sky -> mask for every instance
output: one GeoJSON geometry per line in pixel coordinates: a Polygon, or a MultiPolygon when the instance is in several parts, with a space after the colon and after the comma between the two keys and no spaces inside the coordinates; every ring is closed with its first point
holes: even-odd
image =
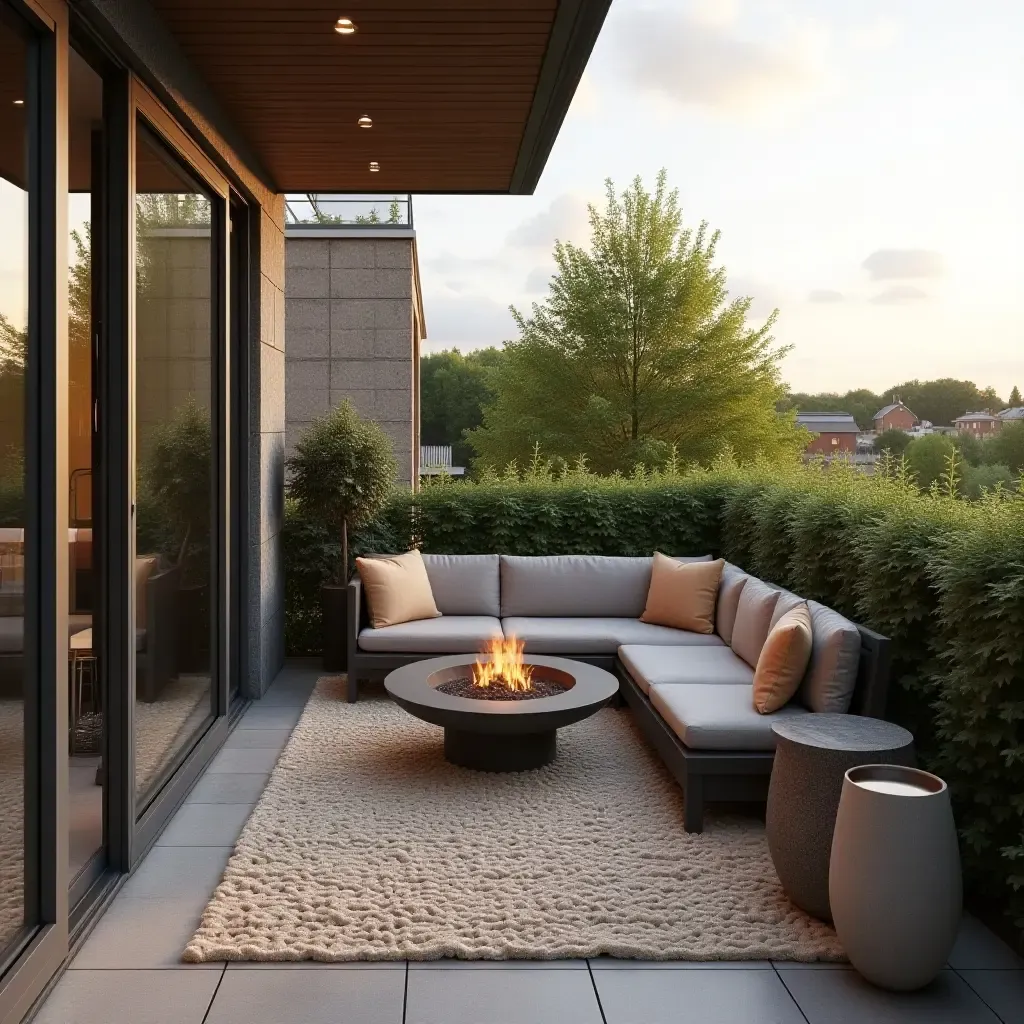
{"type": "Polygon", "coordinates": [[[1024,93],[1024,5],[1013,0],[615,0],[534,196],[416,196],[414,206],[427,335],[424,352],[499,344],[517,333],[507,306],[528,310],[547,290],[554,239],[588,243],[587,203],[602,202],[606,177],[621,188],[639,174],[650,187],[662,166],[680,195],[686,222],[720,230],[719,260],[727,269],[730,293],[752,297],[751,320],[758,324],[777,307],[776,343],[792,347],[781,364],[792,391],[880,390],[905,379],[951,376],[994,386],[1004,398],[1015,383],[1024,388],[1024,93]]]}

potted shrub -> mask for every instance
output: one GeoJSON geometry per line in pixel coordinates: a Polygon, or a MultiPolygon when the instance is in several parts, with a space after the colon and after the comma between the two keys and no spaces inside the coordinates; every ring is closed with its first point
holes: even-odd
{"type": "Polygon", "coordinates": [[[341,557],[335,572],[321,586],[324,669],[331,671],[342,671],[347,663],[347,584],[351,568],[348,541],[349,529],[363,525],[380,512],[393,488],[397,467],[390,439],[377,423],[361,420],[349,401],[345,401],[330,412],[314,421],[301,437],[287,463],[290,496],[295,499],[304,518],[321,525],[340,539],[341,557]]]}

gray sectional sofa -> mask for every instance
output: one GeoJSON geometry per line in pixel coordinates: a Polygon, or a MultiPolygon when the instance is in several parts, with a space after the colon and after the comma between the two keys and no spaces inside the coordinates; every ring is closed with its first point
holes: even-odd
{"type": "Polygon", "coordinates": [[[813,656],[797,697],[776,713],[762,716],[753,708],[753,670],[770,626],[800,598],[726,563],[718,596],[715,634],[702,634],[641,622],[650,583],[652,559],[580,555],[565,556],[423,555],[440,618],[371,629],[358,575],[349,583],[348,700],[356,701],[361,680],[379,679],[402,664],[444,654],[477,653],[490,638],[514,634],[525,642],[526,653],[559,655],[602,666],[619,676],[621,697],[632,710],[638,725],[685,791],[685,830],[701,831],[705,801],[764,800],[775,747],[771,724],[780,718],[831,711],[883,716],[888,675],[888,640],[815,602],[809,602],[814,638],[813,656]]]}

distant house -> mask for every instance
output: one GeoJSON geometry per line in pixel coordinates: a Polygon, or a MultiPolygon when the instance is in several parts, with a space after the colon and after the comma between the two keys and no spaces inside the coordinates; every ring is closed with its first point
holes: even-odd
{"type": "Polygon", "coordinates": [[[890,429],[895,429],[908,432],[919,423],[918,417],[898,399],[892,403],[885,406],[878,411],[873,418],[874,429],[878,434],[890,429]]]}
{"type": "Polygon", "coordinates": [[[453,450],[451,445],[420,445],[419,476],[435,476],[444,475],[456,477],[463,477],[466,471],[465,467],[453,466],[453,450]]]}
{"type": "Polygon", "coordinates": [[[797,423],[818,436],[811,440],[805,451],[805,455],[834,455],[840,453],[856,454],[859,429],[852,415],[848,413],[816,412],[798,413],[797,423]]]}
{"type": "Polygon", "coordinates": [[[969,434],[979,439],[983,439],[991,436],[999,430],[1003,421],[1000,417],[992,414],[987,411],[968,412],[956,419],[954,423],[958,434],[969,434]]]}
{"type": "Polygon", "coordinates": [[[1024,406],[1018,406],[1005,409],[999,412],[997,416],[1003,423],[1024,421],[1024,406]]]}

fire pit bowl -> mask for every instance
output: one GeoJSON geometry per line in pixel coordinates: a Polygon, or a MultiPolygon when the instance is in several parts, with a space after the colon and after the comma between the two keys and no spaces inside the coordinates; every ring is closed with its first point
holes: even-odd
{"type": "MultiPolygon", "coordinates": [[[[445,758],[453,764],[479,770],[498,772],[533,770],[549,763],[555,757],[557,729],[589,717],[610,701],[618,689],[618,681],[610,673],[590,665],[561,658],[527,655],[523,662],[532,668],[534,680],[558,684],[565,688],[554,695],[519,699],[484,699],[441,692],[437,687],[473,675],[473,655],[460,654],[421,661],[404,666],[388,674],[384,684],[391,697],[406,711],[419,719],[443,727],[445,758]]],[[[482,654],[475,662],[486,664],[491,656],[482,654]]]]}

